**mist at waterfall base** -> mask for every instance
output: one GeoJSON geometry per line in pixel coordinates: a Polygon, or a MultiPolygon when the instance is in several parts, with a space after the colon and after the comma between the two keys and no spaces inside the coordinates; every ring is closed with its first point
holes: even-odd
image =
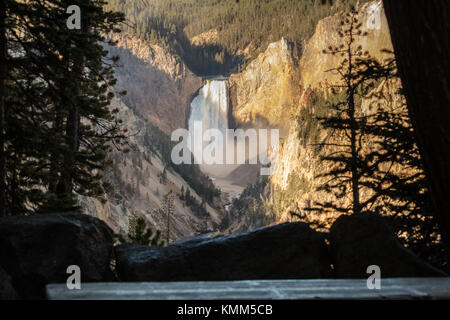
{"type": "MultiPolygon", "coordinates": [[[[203,137],[204,132],[210,129],[216,129],[220,131],[225,138],[228,127],[228,111],[229,105],[227,81],[221,80],[208,80],[206,84],[201,88],[198,94],[191,103],[191,111],[188,123],[188,127],[191,137],[198,136],[203,137]],[[198,124],[201,123],[201,132],[198,132],[198,124]]],[[[201,164],[200,167],[202,171],[210,176],[214,180],[218,178],[224,178],[237,168],[237,165],[201,164]]],[[[188,140],[188,145],[195,158],[199,158],[198,154],[194,151],[196,146],[191,144],[195,141],[188,140]]],[[[226,147],[223,142],[218,146],[225,152],[226,147]]],[[[203,141],[202,150],[209,142],[203,141]]]]}
{"type": "MultiPolygon", "coordinates": [[[[234,138],[228,139],[227,134],[227,130],[229,127],[229,106],[228,81],[222,80],[208,80],[206,84],[201,88],[198,94],[193,100],[191,104],[191,110],[188,125],[188,129],[191,137],[204,137],[204,133],[211,129],[219,130],[224,139],[216,144],[223,150],[223,157],[226,158],[226,150],[234,150],[235,160],[238,156],[234,138]],[[199,128],[200,123],[200,132],[198,132],[199,128]]],[[[260,164],[206,164],[199,160],[201,170],[212,178],[215,184],[223,191],[234,194],[239,194],[247,184],[255,183],[260,171],[260,164]]],[[[201,139],[201,146],[196,139],[188,139],[188,146],[195,158],[198,158],[198,153],[211,143],[205,139],[201,139]]],[[[249,151],[249,146],[246,144],[245,157],[248,163],[249,151]]],[[[265,152],[267,155],[267,150],[259,150],[259,153],[265,152]]]]}

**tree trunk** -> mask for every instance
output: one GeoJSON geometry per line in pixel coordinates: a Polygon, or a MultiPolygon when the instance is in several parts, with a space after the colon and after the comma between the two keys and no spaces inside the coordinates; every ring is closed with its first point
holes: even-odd
{"type": "MultiPolygon", "coordinates": [[[[51,193],[56,194],[59,181],[59,174],[61,171],[61,165],[59,157],[58,151],[54,150],[51,154],[50,165],[50,173],[49,173],[51,177],[49,182],[49,186],[48,188],[51,193]]],[[[56,137],[61,136],[63,131],[63,119],[60,110],[55,110],[56,114],[53,123],[54,133],[56,137]]]]}
{"type": "MultiPolygon", "coordinates": [[[[71,199],[73,195],[76,161],[76,155],[79,151],[80,139],[80,135],[79,131],[80,125],[80,107],[82,93],[81,90],[82,74],[85,67],[85,56],[74,57],[74,70],[77,76],[80,76],[80,83],[77,83],[73,93],[74,102],[72,101],[67,119],[66,130],[66,134],[68,141],[69,151],[64,160],[64,172],[62,176],[65,196],[69,199],[71,199]]],[[[87,17],[85,16],[81,23],[81,32],[87,33],[89,28],[89,22],[87,17]]]]}
{"type": "MultiPolygon", "coordinates": [[[[66,133],[69,143],[69,151],[65,159],[63,179],[65,188],[64,192],[69,198],[72,194],[73,190],[73,185],[75,166],[76,166],[75,159],[77,153],[79,148],[79,132],[80,116],[79,112],[80,108],[77,100],[72,106],[69,112],[67,120],[67,124],[66,133]]],[[[80,97],[80,91],[78,87],[75,91],[76,97],[80,97]]]]}
{"type": "Polygon", "coordinates": [[[7,73],[6,48],[7,44],[6,43],[6,1],[2,0],[0,3],[0,217],[6,215],[5,205],[6,197],[6,169],[5,167],[6,163],[5,144],[5,99],[6,89],[5,89],[7,73]]]}
{"type": "Polygon", "coordinates": [[[352,80],[353,72],[353,57],[354,53],[352,49],[355,40],[354,37],[354,23],[353,19],[350,26],[349,37],[350,37],[347,46],[348,71],[347,76],[347,89],[349,93],[348,100],[348,114],[350,121],[350,138],[351,160],[351,174],[353,214],[359,214],[360,212],[359,179],[360,181],[358,166],[358,160],[359,158],[357,146],[357,134],[358,128],[355,116],[355,93],[356,87],[352,80]]]}
{"type": "Polygon", "coordinates": [[[360,178],[358,168],[358,161],[359,155],[358,155],[356,138],[357,132],[357,128],[355,116],[355,110],[354,93],[352,89],[349,99],[349,113],[351,126],[350,129],[350,137],[351,159],[351,170],[352,192],[353,214],[357,214],[360,213],[360,209],[359,182],[360,178]]]}
{"type": "Polygon", "coordinates": [[[412,1],[384,0],[384,5],[399,69],[411,119],[414,128],[424,167],[429,182],[437,219],[448,255],[450,256],[450,90],[449,74],[450,66],[449,46],[450,36],[450,6],[448,0],[416,0],[412,1]]]}

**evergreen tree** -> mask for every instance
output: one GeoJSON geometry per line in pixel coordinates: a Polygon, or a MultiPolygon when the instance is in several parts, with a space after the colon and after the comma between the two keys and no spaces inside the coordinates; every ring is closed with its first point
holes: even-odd
{"type": "Polygon", "coordinates": [[[6,1],[2,1],[0,4],[0,217],[6,214],[5,202],[6,198],[6,165],[5,142],[5,97],[7,70],[7,46],[6,29],[7,31],[6,22],[6,14],[7,10],[6,5],[6,1]]]}
{"type": "MultiPolygon", "coordinates": [[[[373,161],[367,169],[366,186],[371,189],[372,195],[366,201],[369,205],[367,209],[385,215],[400,237],[401,241],[423,259],[428,260],[437,266],[442,267],[445,261],[440,234],[434,214],[428,183],[423,168],[420,155],[415,140],[414,133],[408,113],[406,104],[396,105],[392,103],[392,97],[381,90],[380,92],[375,91],[372,98],[378,105],[377,109],[363,128],[364,134],[371,137],[370,140],[374,142],[373,149],[367,156],[373,161]]],[[[395,64],[393,64],[392,75],[387,76],[397,80],[395,64]]]]}
{"type": "Polygon", "coordinates": [[[123,15],[103,10],[104,2],[95,0],[81,1],[50,0],[40,1],[36,0],[22,1],[8,0],[4,2],[6,11],[1,32],[7,52],[0,62],[3,67],[5,59],[9,68],[1,77],[0,96],[4,111],[4,127],[0,134],[0,152],[0,167],[4,162],[5,174],[0,176],[0,206],[4,214],[28,214],[37,210],[46,211],[72,210],[77,207],[75,193],[91,196],[102,196],[104,188],[100,172],[107,166],[106,156],[112,144],[120,145],[124,137],[113,111],[107,107],[114,94],[111,87],[115,82],[111,66],[103,63],[106,55],[101,43],[107,41],[105,34],[118,31],[117,24],[123,20],[123,15]],[[81,8],[82,30],[69,30],[66,25],[68,6],[75,4],[81,8]]]}
{"type": "Polygon", "coordinates": [[[324,53],[341,54],[344,60],[336,70],[341,77],[341,82],[332,89],[343,89],[344,99],[332,105],[332,115],[320,118],[325,128],[329,129],[334,140],[330,139],[318,146],[325,147],[326,155],[321,158],[326,162],[331,163],[331,169],[320,176],[328,179],[319,189],[333,193],[337,199],[350,198],[352,206],[339,205],[336,200],[318,204],[312,211],[328,210],[349,213],[376,212],[386,217],[404,244],[423,258],[440,267],[444,266],[445,256],[436,221],[433,217],[432,203],[419,152],[415,140],[410,118],[401,92],[392,92],[390,86],[400,84],[395,60],[392,56],[381,63],[364,52],[355,39],[366,36],[360,29],[361,25],[358,21],[356,11],[351,11],[343,21],[339,33],[344,40],[344,45],[328,48],[324,53]],[[371,103],[363,111],[361,104],[363,99],[371,103]]]}
{"type": "MultiPolygon", "coordinates": [[[[74,32],[65,28],[59,31],[67,35],[66,45],[60,52],[62,59],[66,59],[69,68],[67,76],[71,79],[72,86],[65,84],[68,101],[60,110],[63,114],[65,149],[64,156],[57,161],[58,173],[59,178],[56,183],[54,192],[50,191],[50,196],[55,195],[58,200],[62,199],[65,203],[77,203],[73,193],[89,196],[102,196],[104,191],[101,172],[108,164],[107,155],[111,148],[111,143],[120,146],[124,137],[120,127],[120,122],[115,117],[116,110],[110,110],[108,106],[113,96],[112,87],[115,83],[112,67],[103,62],[107,53],[100,44],[107,41],[105,34],[118,31],[117,24],[123,20],[122,15],[103,10],[104,1],[91,0],[74,2],[62,1],[61,8],[66,9],[69,4],[76,4],[81,8],[82,16],[81,30],[74,32]]],[[[57,201],[55,205],[50,202],[45,204],[46,211],[51,211],[53,206],[57,210],[61,210],[61,201],[57,201]]]]}
{"type": "Polygon", "coordinates": [[[332,131],[336,142],[327,141],[323,145],[332,148],[331,152],[321,157],[322,161],[331,164],[331,169],[327,172],[318,176],[324,178],[330,178],[318,189],[333,193],[337,199],[345,199],[350,192],[351,206],[341,205],[335,201],[318,204],[322,209],[354,214],[359,213],[364,209],[361,204],[360,194],[362,186],[361,182],[363,163],[367,160],[362,152],[364,135],[361,129],[364,118],[357,109],[367,88],[366,79],[362,73],[364,65],[373,63],[368,54],[362,52],[362,47],[356,43],[358,38],[365,35],[360,30],[362,25],[357,18],[357,12],[352,8],[350,12],[346,13],[342,21],[338,33],[344,43],[338,47],[329,46],[328,50],[324,50],[324,54],[341,55],[343,59],[339,66],[329,71],[339,75],[339,83],[331,86],[333,91],[343,90],[344,99],[332,105],[332,115],[320,119],[324,128],[332,131]]]}
{"type": "Polygon", "coordinates": [[[162,180],[162,184],[166,184],[167,182],[167,171],[166,166],[163,170],[161,177],[162,180]]]}
{"type": "Polygon", "coordinates": [[[161,236],[161,231],[157,229],[154,233],[147,225],[145,218],[133,216],[129,221],[129,231],[126,238],[121,235],[117,235],[118,240],[122,243],[130,243],[148,246],[164,246],[164,241],[160,240],[161,236]]]}
{"type": "Polygon", "coordinates": [[[181,189],[180,195],[180,199],[183,200],[185,199],[185,193],[184,186],[182,186],[181,189]]]}
{"type": "Polygon", "coordinates": [[[174,211],[174,197],[172,191],[169,191],[163,198],[161,210],[163,215],[165,215],[167,220],[166,236],[166,240],[167,246],[170,242],[170,224],[171,216],[173,215],[174,211]]]}
{"type": "Polygon", "coordinates": [[[268,1],[254,0],[237,1],[233,0],[205,0],[201,1],[183,0],[135,0],[132,5],[121,0],[109,0],[108,7],[125,13],[127,18],[130,22],[125,31],[144,40],[164,47],[176,56],[181,57],[191,70],[199,74],[215,74],[226,73],[240,65],[246,65],[260,53],[266,49],[269,43],[279,40],[284,37],[295,43],[294,47],[297,53],[305,40],[312,36],[318,21],[350,6],[356,4],[359,0],[342,0],[335,4],[331,1],[313,0],[309,1],[287,0],[272,0],[268,1]],[[195,45],[191,41],[194,37],[214,29],[220,34],[216,39],[195,45]],[[250,58],[243,57],[242,52],[245,48],[250,53],[250,58]]]}
{"type": "MultiPolygon", "coordinates": [[[[42,199],[42,186],[49,180],[44,173],[47,167],[48,149],[54,146],[54,142],[60,142],[52,133],[48,125],[52,105],[58,98],[54,85],[55,75],[50,65],[59,66],[58,54],[53,51],[50,43],[51,35],[47,38],[43,37],[43,32],[52,32],[52,28],[57,22],[49,18],[49,14],[44,11],[45,2],[32,1],[24,2],[11,0],[4,2],[6,6],[6,19],[4,35],[5,45],[7,49],[6,57],[8,68],[6,75],[5,91],[2,96],[4,103],[5,126],[3,132],[4,161],[6,173],[2,182],[5,186],[5,214],[25,214],[33,210],[42,199]]],[[[57,69],[60,76],[62,69],[57,69]]]]}

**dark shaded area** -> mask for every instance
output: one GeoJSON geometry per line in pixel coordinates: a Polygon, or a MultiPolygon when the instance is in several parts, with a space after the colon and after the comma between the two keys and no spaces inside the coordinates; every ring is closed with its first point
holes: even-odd
{"type": "Polygon", "coordinates": [[[81,272],[81,282],[113,281],[114,277],[110,269],[110,262],[113,245],[112,232],[108,226],[102,221],[87,215],[78,213],[60,213],[29,216],[8,217],[0,219],[0,266],[10,275],[14,287],[22,299],[45,299],[45,285],[51,283],[65,283],[70,274],[65,273],[69,265],[79,265],[81,272]]]}
{"type": "Polygon", "coordinates": [[[103,35],[118,32],[117,25],[124,20],[122,14],[103,11],[103,1],[85,0],[75,2],[84,14],[78,31],[68,30],[66,8],[72,3],[67,0],[31,0],[26,2],[14,0],[3,0],[0,11],[0,216],[33,214],[39,212],[66,212],[78,210],[76,194],[102,199],[108,186],[99,172],[104,172],[109,165],[107,155],[113,147],[122,148],[127,138],[115,111],[108,107],[114,95],[109,89],[115,82],[112,66],[106,63],[106,53],[98,43],[107,41],[103,35]]]}
{"type": "Polygon", "coordinates": [[[367,274],[366,270],[368,266],[375,265],[380,267],[382,277],[416,277],[447,276],[443,272],[420,260],[409,250],[405,249],[394,235],[394,231],[389,226],[386,222],[386,219],[379,215],[368,213],[361,214],[344,215],[337,219],[330,231],[330,245],[335,267],[336,277],[341,278],[366,278],[367,274]]]}
{"type": "Polygon", "coordinates": [[[0,265],[0,300],[15,300],[19,299],[19,296],[14,287],[10,276],[0,265]]]}
{"type": "Polygon", "coordinates": [[[342,216],[332,227],[330,237],[330,247],[326,245],[324,235],[313,230],[305,223],[287,223],[223,237],[212,238],[208,235],[182,241],[163,248],[155,248],[133,245],[122,245],[115,248],[117,272],[120,280],[133,282],[146,281],[224,281],[233,280],[278,279],[368,278],[367,267],[374,265],[380,266],[382,277],[430,277],[447,276],[444,272],[422,261],[409,250],[402,246],[382,216],[371,214],[359,214],[350,216],[342,216]]]}
{"type": "MultiPolygon", "coordinates": [[[[127,244],[116,246],[115,251],[115,270],[120,281],[130,282],[151,281],[157,282],[174,281],[207,281],[297,279],[367,278],[367,266],[374,265],[381,267],[381,277],[426,277],[445,276],[445,274],[423,262],[400,244],[389,227],[385,223],[385,218],[371,214],[342,216],[332,227],[330,237],[331,246],[327,245],[325,235],[310,228],[308,224],[300,222],[282,224],[258,229],[248,232],[219,237],[209,234],[180,241],[166,247],[154,247],[127,244]]],[[[17,216],[0,219],[0,298],[44,299],[46,284],[59,283],[66,287],[67,279],[74,273],[67,273],[67,268],[72,265],[80,266],[82,287],[88,282],[113,282],[117,280],[112,271],[113,238],[111,230],[99,219],[79,213],[48,214],[27,217],[17,216]]],[[[83,294],[84,290],[74,290],[83,294]]]]}
{"type": "Polygon", "coordinates": [[[209,239],[204,236],[200,238],[179,242],[164,248],[151,248],[143,246],[129,245],[116,246],[117,272],[122,281],[180,281],[270,279],[286,279],[329,278],[333,276],[324,235],[314,231],[305,223],[292,223],[258,229],[250,232],[209,239]]]}
{"type": "Polygon", "coordinates": [[[448,1],[436,0],[403,1],[391,0],[384,0],[385,11],[389,23],[392,40],[402,81],[410,115],[426,173],[429,180],[437,218],[448,255],[450,254],[450,198],[448,194],[450,187],[450,85],[449,79],[450,61],[450,7],[448,1]]]}

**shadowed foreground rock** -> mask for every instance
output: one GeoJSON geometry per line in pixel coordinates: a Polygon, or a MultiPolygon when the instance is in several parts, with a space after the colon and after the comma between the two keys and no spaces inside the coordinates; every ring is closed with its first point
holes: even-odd
{"type": "Polygon", "coordinates": [[[338,278],[368,278],[366,271],[368,266],[373,265],[378,265],[381,270],[381,277],[421,277],[446,276],[445,273],[422,261],[409,250],[403,247],[395,236],[393,230],[389,227],[381,216],[374,214],[359,214],[355,215],[344,215],[337,219],[330,231],[330,242],[331,250],[334,260],[335,273],[338,278]]]}
{"type": "Polygon", "coordinates": [[[13,286],[11,277],[7,274],[5,270],[3,270],[0,266],[0,300],[15,300],[19,299],[19,297],[16,291],[13,286]]]}
{"type": "Polygon", "coordinates": [[[11,276],[14,287],[22,298],[29,299],[38,299],[45,298],[45,285],[49,283],[65,283],[69,275],[66,272],[68,265],[78,265],[81,270],[81,282],[94,281],[109,281],[113,279],[109,266],[113,244],[112,233],[105,223],[95,218],[83,214],[73,213],[65,213],[63,214],[48,214],[42,215],[9,217],[0,219],[0,265],[11,276]]]}
{"type": "Polygon", "coordinates": [[[155,248],[133,245],[122,245],[115,248],[116,254],[116,265],[120,280],[125,281],[205,281],[253,279],[290,279],[313,278],[330,278],[332,274],[328,252],[323,235],[312,230],[305,223],[291,223],[258,229],[254,231],[209,239],[203,237],[182,241],[163,248],[155,248]]]}

